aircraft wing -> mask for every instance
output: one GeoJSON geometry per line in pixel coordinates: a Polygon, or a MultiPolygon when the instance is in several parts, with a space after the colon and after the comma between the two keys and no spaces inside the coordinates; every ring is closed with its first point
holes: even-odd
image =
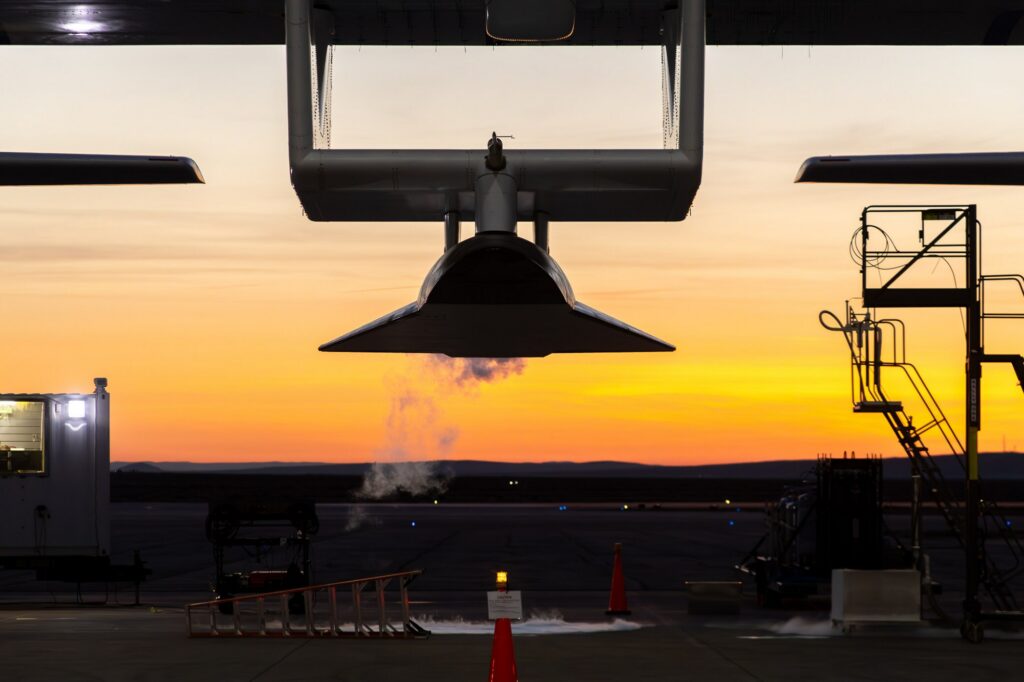
{"type": "Polygon", "coordinates": [[[0,152],[0,186],[23,185],[105,185],[128,184],[174,184],[203,183],[204,179],[196,163],[191,159],[184,157],[33,153],[0,152]]]}
{"type": "Polygon", "coordinates": [[[806,160],[798,171],[795,182],[843,183],[927,184],[994,185],[1024,185],[1024,152],[989,152],[981,153],[924,154],[813,157],[806,160]]]}
{"type": "MultiPolygon", "coordinates": [[[[714,45],[1024,45],[1024,0],[707,0],[707,44],[714,45]]],[[[279,44],[284,43],[284,0],[4,0],[0,5],[0,44],[31,45],[72,44],[106,45],[279,44]]],[[[316,0],[315,7],[331,10],[335,17],[335,43],[357,45],[494,45],[484,28],[487,0],[316,0]]],[[[565,43],[584,45],[661,45],[661,13],[678,5],[674,0],[575,0],[575,28],[565,43]]]]}

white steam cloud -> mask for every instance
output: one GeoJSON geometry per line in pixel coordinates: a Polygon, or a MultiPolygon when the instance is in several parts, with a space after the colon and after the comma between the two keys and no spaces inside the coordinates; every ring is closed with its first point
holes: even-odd
{"type": "Polygon", "coordinates": [[[345,532],[351,532],[365,525],[379,525],[380,521],[371,517],[365,508],[359,504],[350,508],[346,523],[345,532]]]}
{"type": "Polygon", "coordinates": [[[474,389],[478,384],[498,381],[523,372],[526,364],[524,358],[453,358],[441,355],[432,355],[429,361],[436,367],[447,373],[449,379],[456,387],[474,389]]]}
{"type": "Polygon", "coordinates": [[[364,476],[361,487],[356,493],[356,497],[362,499],[377,500],[389,497],[401,492],[417,497],[429,494],[442,494],[446,489],[451,477],[444,472],[439,472],[436,463],[419,461],[390,463],[375,462],[364,476]]]}
{"type": "MultiPolygon", "coordinates": [[[[439,495],[446,491],[452,476],[451,471],[441,471],[436,461],[450,453],[460,435],[458,427],[447,422],[439,406],[454,396],[477,398],[481,384],[499,381],[523,373],[526,362],[521,358],[453,358],[433,354],[417,361],[418,381],[413,381],[414,371],[399,379],[389,381],[392,395],[386,422],[385,441],[355,496],[363,500],[380,500],[402,493],[414,496],[439,495]]],[[[356,506],[350,513],[347,530],[352,530],[368,522],[370,518],[363,508],[356,506]]]]}

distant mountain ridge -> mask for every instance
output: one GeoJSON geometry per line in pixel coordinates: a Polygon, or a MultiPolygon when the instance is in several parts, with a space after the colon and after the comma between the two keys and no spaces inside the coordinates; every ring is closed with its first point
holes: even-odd
{"type": "MultiPolygon", "coordinates": [[[[489,477],[575,477],[757,479],[775,479],[798,480],[812,472],[816,460],[805,459],[680,466],[651,465],[617,461],[567,462],[559,461],[512,463],[477,460],[433,460],[439,470],[454,476],[489,477]]],[[[261,462],[235,463],[156,462],[112,462],[111,471],[146,473],[218,473],[280,475],[363,476],[373,463],[261,462]]],[[[1015,452],[982,454],[982,475],[988,479],[1024,479],[1024,454],[1015,452]]],[[[910,464],[907,458],[885,458],[883,464],[886,478],[909,478],[910,464]]],[[[950,455],[940,455],[933,458],[945,477],[953,480],[962,478],[963,471],[959,461],[950,455]]]]}

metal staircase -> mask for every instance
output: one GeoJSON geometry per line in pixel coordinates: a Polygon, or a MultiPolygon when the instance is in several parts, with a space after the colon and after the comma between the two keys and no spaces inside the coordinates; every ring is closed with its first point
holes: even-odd
{"type": "MultiPolygon", "coordinates": [[[[851,388],[855,413],[882,413],[911,463],[913,472],[920,477],[940,513],[962,547],[966,549],[964,520],[965,512],[962,501],[955,495],[923,438],[924,434],[937,432],[948,450],[965,473],[964,454],[965,448],[917,368],[905,359],[905,329],[902,321],[895,319],[872,320],[870,313],[859,314],[848,307],[845,323],[831,312],[824,311],[818,316],[822,326],[829,330],[842,332],[848,344],[851,360],[851,388]],[[917,427],[901,401],[890,400],[882,388],[882,369],[894,369],[905,376],[927,413],[928,421],[917,427]]],[[[997,505],[992,500],[982,500],[981,516],[983,533],[981,545],[983,571],[981,584],[999,611],[1017,610],[1017,603],[1009,583],[1024,571],[1024,546],[997,505]],[[987,550],[987,540],[1000,537],[1009,550],[1009,561],[998,563],[987,550]]]]}

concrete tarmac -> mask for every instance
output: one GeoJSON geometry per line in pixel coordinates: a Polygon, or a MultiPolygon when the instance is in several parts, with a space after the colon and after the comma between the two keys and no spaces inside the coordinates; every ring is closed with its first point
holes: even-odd
{"type": "MultiPolygon", "coordinates": [[[[425,640],[193,639],[185,638],[181,611],[142,608],[0,610],[0,651],[4,651],[3,680],[137,680],[141,681],[216,680],[393,682],[401,680],[436,682],[484,680],[487,676],[491,643],[489,635],[437,635],[425,640]]],[[[909,628],[851,636],[825,636],[779,633],[781,620],[769,619],[703,619],[681,616],[675,624],[653,625],[629,631],[582,634],[513,635],[519,676],[523,682],[712,680],[719,682],[818,680],[926,680],[930,682],[1018,679],[1024,641],[988,640],[979,646],[962,642],[954,630],[909,628]]],[[[645,622],[647,606],[641,602],[637,622],[645,622]]]]}
{"type": "MultiPolygon", "coordinates": [[[[527,622],[513,626],[520,679],[526,682],[677,680],[1017,680],[1024,642],[991,631],[983,645],[964,644],[955,628],[919,625],[843,634],[830,628],[827,610],[767,611],[756,608],[749,586],[739,616],[689,616],[683,581],[737,579],[732,567],[764,532],[762,511],[741,507],[718,512],[627,510],[612,504],[561,511],[556,506],[398,505],[321,505],[322,529],[314,546],[315,580],[329,581],[421,567],[425,574],[412,586],[413,617],[438,633],[426,640],[187,639],[183,605],[210,598],[212,554],[203,532],[204,506],[183,504],[114,505],[114,558],[126,562],[138,547],[154,573],[142,589],[143,606],[76,606],[67,585],[35,582],[30,574],[0,573],[0,680],[254,680],[453,681],[486,679],[491,645],[484,592],[492,588],[495,568],[509,569],[513,588],[523,590],[527,622]],[[622,542],[633,629],[614,627],[605,616],[614,542],[622,542]]],[[[957,617],[963,555],[934,519],[928,518],[925,540],[935,572],[946,586],[941,606],[957,617]]],[[[130,602],[132,591],[103,592],[91,585],[81,595],[87,601],[130,602]]],[[[231,556],[232,571],[254,566],[252,556],[231,556]]],[[[897,536],[906,531],[905,519],[895,516],[887,521],[897,536]]],[[[273,553],[262,557],[271,568],[289,557],[273,553]]]]}

